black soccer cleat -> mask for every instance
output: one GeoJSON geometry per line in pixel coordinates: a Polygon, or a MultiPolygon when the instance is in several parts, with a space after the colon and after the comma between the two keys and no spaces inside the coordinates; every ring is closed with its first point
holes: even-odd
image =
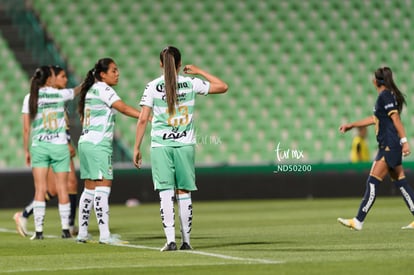
{"type": "Polygon", "coordinates": [[[35,232],[35,234],[29,239],[34,240],[42,240],[44,239],[43,232],[35,232]]]}
{"type": "Polygon", "coordinates": [[[61,237],[64,239],[72,238],[71,234],[70,233],[69,229],[64,229],[63,231],[62,229],[62,233],[61,237]]]}
{"type": "Polygon", "coordinates": [[[193,249],[190,244],[189,244],[185,242],[183,242],[180,248],[180,250],[192,250],[193,249]]]}

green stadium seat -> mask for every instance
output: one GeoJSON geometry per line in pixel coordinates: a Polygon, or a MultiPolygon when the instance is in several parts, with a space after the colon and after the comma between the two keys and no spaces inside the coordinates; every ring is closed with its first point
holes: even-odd
{"type": "Polygon", "coordinates": [[[0,122],[2,126],[2,138],[0,142],[1,151],[0,158],[0,168],[11,167],[20,167],[24,165],[22,140],[21,111],[21,106],[24,96],[29,90],[29,79],[23,72],[21,68],[15,59],[13,54],[2,36],[0,34],[0,56],[3,62],[0,62],[0,88],[3,92],[2,103],[0,103],[0,122]]]}
{"type": "MultiPolygon", "coordinates": [[[[98,58],[110,55],[118,62],[121,70],[121,83],[117,86],[120,96],[135,106],[147,82],[161,74],[157,64],[159,49],[166,44],[175,44],[183,50],[183,63],[193,63],[202,67],[226,80],[230,86],[229,93],[224,96],[197,98],[198,126],[203,133],[217,132],[226,141],[218,148],[203,148],[196,158],[200,163],[227,162],[231,163],[272,161],[263,148],[277,141],[288,142],[292,139],[307,150],[309,161],[339,161],[348,158],[348,149],[342,145],[346,138],[338,137],[337,128],[342,121],[356,119],[370,114],[375,100],[375,91],[368,77],[376,67],[387,63],[394,68],[405,66],[403,70],[398,72],[398,82],[408,87],[412,78],[409,72],[409,53],[412,48],[410,23],[411,13],[404,2],[392,1],[383,5],[358,1],[256,1],[233,2],[207,1],[194,3],[188,0],[177,2],[163,2],[126,0],[115,3],[107,0],[91,3],[83,1],[55,1],[39,0],[33,2],[34,8],[80,78],[90,69],[98,58]],[[383,24],[382,43],[370,38],[378,23],[378,16],[388,19],[388,24],[383,24]],[[335,134],[325,153],[324,149],[329,129],[335,129],[335,134]],[[400,16],[394,16],[393,11],[398,11],[400,16]]],[[[117,127],[126,146],[132,146],[134,137],[129,119],[119,119],[117,127]]],[[[29,89],[13,85],[23,96],[29,89]]],[[[408,110],[409,122],[414,115],[414,111],[408,110]]]]}

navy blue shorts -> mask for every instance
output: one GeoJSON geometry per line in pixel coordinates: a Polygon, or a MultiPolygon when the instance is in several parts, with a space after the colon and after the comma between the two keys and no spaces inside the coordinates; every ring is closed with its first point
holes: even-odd
{"type": "Polygon", "coordinates": [[[383,159],[385,161],[389,168],[394,168],[400,165],[402,165],[402,147],[398,148],[393,148],[391,149],[387,147],[385,148],[381,146],[378,151],[377,155],[375,158],[376,162],[383,159]]]}

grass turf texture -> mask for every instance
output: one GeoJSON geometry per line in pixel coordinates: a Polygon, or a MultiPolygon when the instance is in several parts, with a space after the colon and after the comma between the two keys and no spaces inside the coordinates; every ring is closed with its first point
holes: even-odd
{"type": "MultiPolygon", "coordinates": [[[[130,242],[129,246],[111,246],[92,243],[79,244],[72,240],[60,239],[60,224],[56,207],[47,207],[44,235],[52,235],[42,241],[31,241],[12,232],[15,228],[12,217],[16,209],[0,209],[0,253],[0,273],[49,274],[53,273],[66,274],[161,274],[165,273],[176,274],[331,274],[411,274],[414,238],[414,230],[399,229],[413,220],[401,197],[385,198],[379,197],[376,202],[367,219],[362,232],[353,231],[337,223],[337,217],[354,217],[361,199],[270,200],[252,201],[194,202],[194,218],[192,240],[193,251],[159,252],[165,241],[160,221],[158,204],[144,204],[134,208],[112,205],[110,224],[112,233],[120,234],[123,239],[130,242]]],[[[92,235],[97,239],[98,233],[94,215],[90,226],[92,235]]],[[[32,218],[29,223],[29,229],[33,230],[32,218]]],[[[179,246],[180,238],[177,229],[177,242],[179,246]]]]}

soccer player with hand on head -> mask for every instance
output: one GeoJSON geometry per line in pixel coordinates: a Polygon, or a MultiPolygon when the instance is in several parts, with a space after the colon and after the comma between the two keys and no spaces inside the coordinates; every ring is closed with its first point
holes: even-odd
{"type": "Polygon", "coordinates": [[[142,162],[141,143],[152,111],[151,155],[152,176],[155,190],[159,191],[160,201],[160,210],[162,222],[167,241],[161,251],[170,251],[177,250],[175,235],[174,212],[174,202],[176,198],[178,204],[182,238],[181,250],[192,249],[190,243],[190,235],[192,224],[192,207],[191,192],[197,190],[195,182],[195,143],[194,122],[193,118],[196,94],[204,95],[225,93],[228,88],[227,84],[217,77],[210,74],[194,65],[184,65],[184,73],[188,75],[201,75],[206,81],[195,77],[181,76],[179,72],[181,65],[181,54],[179,50],[171,45],[160,51],[160,65],[163,70],[164,74],[150,82],[146,87],[140,103],[142,110],[140,118],[137,124],[136,139],[134,147],[134,165],[139,168],[142,162]]]}

